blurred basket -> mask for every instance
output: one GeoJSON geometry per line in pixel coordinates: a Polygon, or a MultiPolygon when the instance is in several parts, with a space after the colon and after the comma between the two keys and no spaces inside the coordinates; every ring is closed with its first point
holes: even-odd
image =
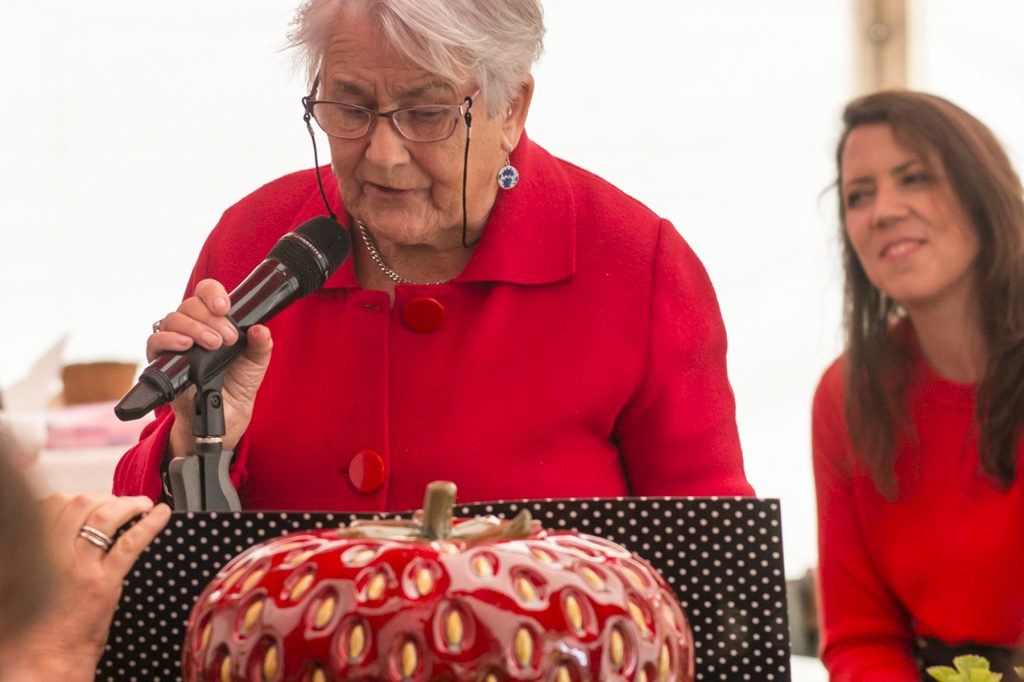
{"type": "Polygon", "coordinates": [[[106,361],[108,362],[75,363],[64,366],[62,373],[64,387],[63,404],[68,405],[118,400],[133,386],[137,367],[135,363],[106,361]]]}

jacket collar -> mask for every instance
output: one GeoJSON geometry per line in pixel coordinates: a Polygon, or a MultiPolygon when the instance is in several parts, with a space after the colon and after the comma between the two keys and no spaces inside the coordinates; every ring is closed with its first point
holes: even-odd
{"type": "MultiPolygon", "coordinates": [[[[565,279],[575,271],[576,233],[574,197],[562,166],[553,156],[527,138],[524,131],[519,145],[511,155],[511,162],[520,172],[520,182],[514,189],[499,191],[482,237],[467,267],[451,282],[503,282],[526,285],[547,284],[565,279]]],[[[349,257],[323,286],[330,288],[359,288],[352,261],[349,257]]],[[[321,170],[329,202],[335,206],[342,224],[348,225],[350,220],[339,200],[337,182],[326,165],[321,170]]],[[[323,212],[322,202],[315,189],[304,211],[312,215],[323,212]]]]}

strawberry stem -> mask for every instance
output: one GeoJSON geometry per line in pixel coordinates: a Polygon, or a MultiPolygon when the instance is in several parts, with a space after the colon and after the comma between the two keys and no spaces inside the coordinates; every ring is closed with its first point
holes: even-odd
{"type": "Polygon", "coordinates": [[[422,534],[424,538],[432,540],[445,539],[451,537],[453,510],[457,490],[455,484],[449,481],[435,481],[428,484],[426,489],[423,510],[422,534]]]}

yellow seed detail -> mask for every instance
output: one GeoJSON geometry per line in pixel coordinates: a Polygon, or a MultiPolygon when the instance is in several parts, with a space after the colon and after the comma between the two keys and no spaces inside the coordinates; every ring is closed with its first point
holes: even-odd
{"type": "Polygon", "coordinates": [[[221,682],[231,682],[231,666],[232,664],[230,656],[225,656],[220,667],[220,678],[221,682]]]}
{"type": "Polygon", "coordinates": [[[250,605],[247,609],[243,617],[242,630],[242,634],[248,634],[251,630],[258,620],[263,608],[263,601],[259,600],[250,605]]]}
{"type": "Polygon", "coordinates": [[[564,551],[579,557],[587,559],[591,559],[594,558],[594,554],[585,551],[579,547],[568,544],[559,544],[560,548],[564,551]]]}
{"type": "Polygon", "coordinates": [[[241,592],[246,592],[256,585],[263,577],[265,572],[262,568],[252,573],[246,578],[241,587],[241,592]]]}
{"type": "Polygon", "coordinates": [[[572,629],[578,632],[582,630],[583,622],[583,616],[582,611],[577,600],[574,595],[569,595],[565,601],[565,611],[568,622],[572,629]]]}
{"type": "Polygon", "coordinates": [[[348,642],[348,656],[350,661],[354,662],[360,658],[365,647],[365,632],[362,624],[356,624],[349,633],[348,642]]]}
{"type": "Polygon", "coordinates": [[[417,667],[418,659],[416,648],[413,642],[409,641],[404,644],[401,650],[400,659],[401,666],[401,671],[404,678],[411,678],[417,667]]]}
{"type": "Polygon", "coordinates": [[[646,671],[643,669],[641,669],[638,674],[637,678],[637,682],[649,682],[649,680],[646,671]]]}
{"type": "Polygon", "coordinates": [[[282,565],[291,567],[300,565],[308,559],[314,554],[314,550],[308,550],[299,553],[293,557],[284,564],[282,565]]]}
{"type": "Polygon", "coordinates": [[[323,629],[330,621],[334,613],[337,601],[334,595],[327,595],[321,602],[317,610],[314,620],[314,627],[317,629],[323,629]]]}
{"type": "Polygon", "coordinates": [[[523,601],[529,603],[537,601],[538,597],[536,589],[532,583],[527,579],[523,577],[519,577],[516,581],[516,588],[523,601]]]}
{"type": "Polygon", "coordinates": [[[212,631],[212,620],[206,624],[202,631],[199,646],[200,651],[205,651],[209,643],[211,637],[212,631]]]}
{"type": "Polygon", "coordinates": [[[222,586],[224,591],[226,591],[230,589],[247,570],[243,568],[232,572],[224,581],[222,586]]]}
{"type": "Polygon", "coordinates": [[[386,586],[387,580],[383,573],[377,573],[369,582],[366,592],[367,600],[374,601],[381,597],[386,586]]]}
{"type": "Polygon", "coordinates": [[[486,578],[491,578],[494,574],[494,568],[490,560],[485,557],[479,556],[473,561],[473,570],[479,577],[486,578]]]}
{"type": "Polygon", "coordinates": [[[571,682],[571,675],[568,669],[565,665],[559,665],[555,678],[555,682],[571,682]]]}
{"type": "Polygon", "coordinates": [[[637,572],[632,569],[624,566],[622,569],[633,586],[639,590],[644,590],[646,586],[637,572]]]}
{"type": "Polygon", "coordinates": [[[415,583],[417,591],[420,596],[426,596],[433,590],[434,580],[429,570],[425,568],[420,568],[415,575],[415,583]]]}
{"type": "Polygon", "coordinates": [[[262,673],[264,682],[269,682],[276,677],[278,668],[278,655],[276,646],[272,646],[266,651],[262,666],[262,673]]]}
{"type": "Polygon", "coordinates": [[[485,679],[484,682],[498,682],[498,678],[492,673],[489,673],[485,679]]]}
{"type": "Polygon", "coordinates": [[[671,658],[669,648],[667,643],[662,645],[659,657],[659,680],[663,681],[669,678],[671,663],[671,658]]]}
{"type": "Polygon", "coordinates": [[[648,626],[644,615],[639,606],[632,602],[628,602],[628,609],[633,620],[644,633],[648,632],[648,626]]]}
{"type": "Polygon", "coordinates": [[[533,656],[534,644],[532,634],[525,628],[520,628],[515,635],[514,644],[514,648],[515,658],[521,667],[527,667],[530,663],[533,656]]]}
{"type": "Polygon", "coordinates": [[[314,577],[312,573],[307,573],[300,578],[294,585],[290,594],[290,601],[296,601],[302,597],[309,589],[313,583],[314,577]]]}
{"type": "Polygon", "coordinates": [[[363,566],[369,563],[376,554],[374,550],[370,549],[365,549],[356,553],[348,562],[349,565],[354,567],[363,566]]]}
{"type": "Polygon", "coordinates": [[[605,586],[604,582],[600,576],[595,571],[589,567],[584,566],[581,570],[581,572],[585,580],[593,587],[598,590],[604,590],[605,586]]]}
{"type": "Polygon", "coordinates": [[[311,682],[327,682],[326,675],[322,668],[316,667],[313,671],[311,675],[311,682]]]}
{"type": "Polygon", "coordinates": [[[464,636],[464,625],[461,617],[458,611],[453,610],[447,615],[445,626],[445,633],[446,639],[449,649],[456,650],[460,647],[464,636]]]}
{"type": "Polygon", "coordinates": [[[624,661],[625,651],[625,644],[623,636],[619,629],[617,628],[612,630],[610,638],[610,656],[612,663],[617,669],[621,669],[624,661]]]}
{"type": "Polygon", "coordinates": [[[548,553],[544,551],[536,549],[532,549],[532,553],[540,562],[549,565],[555,564],[554,558],[548,553]]]}

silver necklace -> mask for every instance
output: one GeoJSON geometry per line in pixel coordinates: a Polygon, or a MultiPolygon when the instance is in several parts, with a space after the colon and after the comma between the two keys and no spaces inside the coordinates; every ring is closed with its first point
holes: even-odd
{"type": "Polygon", "coordinates": [[[426,282],[414,282],[396,272],[387,266],[384,261],[365,225],[362,221],[357,220],[356,224],[362,240],[365,245],[370,256],[383,274],[396,283],[407,283],[429,285],[438,285],[446,283],[449,280],[442,280],[426,282]]]}

